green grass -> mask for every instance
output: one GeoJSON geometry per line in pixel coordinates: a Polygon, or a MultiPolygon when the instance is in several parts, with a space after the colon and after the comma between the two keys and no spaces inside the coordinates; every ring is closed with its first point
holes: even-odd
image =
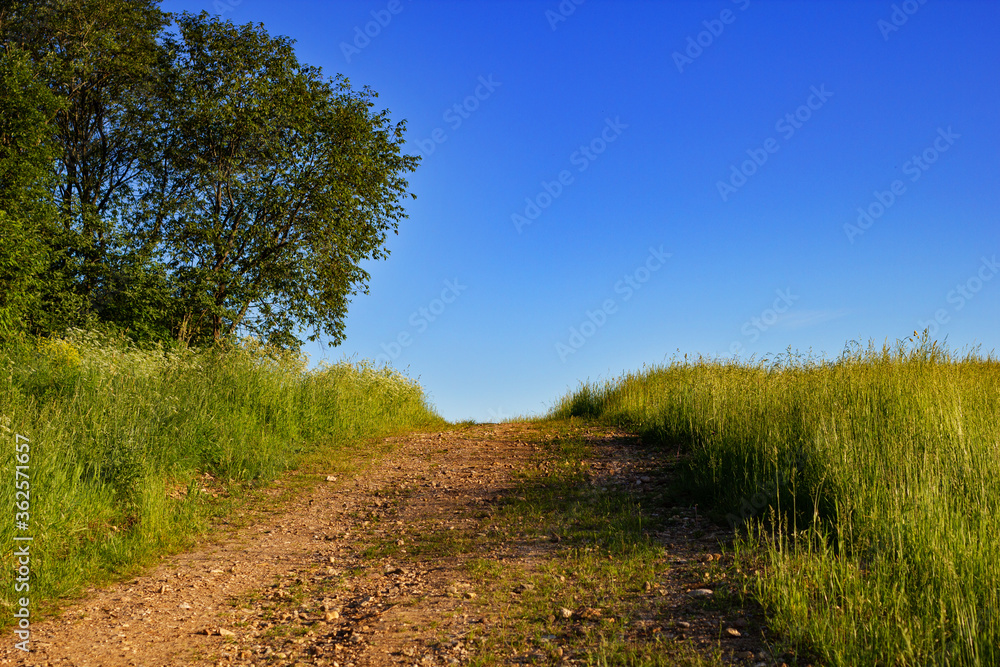
{"type": "Polygon", "coordinates": [[[79,593],[85,586],[128,575],[162,555],[188,546],[208,528],[211,516],[227,512],[233,499],[263,486],[291,468],[332,472],[374,455],[373,438],[406,429],[445,424],[430,409],[418,385],[392,371],[345,363],[306,370],[304,359],[249,342],[225,351],[137,349],[123,340],[75,330],[65,338],[7,344],[0,352],[0,464],[7,482],[0,486],[0,501],[11,513],[0,525],[0,538],[11,563],[15,535],[30,536],[30,591],[15,591],[15,569],[0,569],[0,625],[11,624],[17,599],[29,596],[32,613],[48,610],[59,599],[79,593]],[[15,460],[17,443],[28,444],[29,516],[27,530],[15,524],[15,460]]]}
{"type": "Polygon", "coordinates": [[[845,353],[833,363],[793,357],[758,364],[700,359],[654,367],[599,385],[586,385],[556,406],[553,417],[586,416],[633,430],[647,441],[681,449],[688,454],[683,475],[692,493],[714,509],[716,519],[741,528],[740,559],[742,570],[756,572],[750,588],[767,609],[771,628],[830,665],[991,665],[1000,662],[1000,482],[1000,362],[972,354],[955,356],[925,338],[845,353]]]}

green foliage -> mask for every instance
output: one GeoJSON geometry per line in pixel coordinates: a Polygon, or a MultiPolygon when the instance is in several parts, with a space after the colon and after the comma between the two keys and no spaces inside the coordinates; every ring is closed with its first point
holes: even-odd
{"type": "Polygon", "coordinates": [[[790,357],[770,363],[746,364],[701,359],[652,368],[566,398],[553,414],[564,416],[590,411],[608,422],[636,430],[647,440],[677,446],[689,453],[686,475],[694,490],[716,508],[718,518],[738,525],[749,519],[752,530],[744,539],[745,566],[762,570],[754,588],[771,613],[774,628],[819,654],[828,664],[940,664],[963,665],[996,664],[1000,642],[1000,601],[995,587],[982,585],[1000,578],[1000,393],[1000,365],[994,359],[953,355],[925,338],[888,347],[853,350],[832,363],[790,357]]]}
{"type": "Polygon", "coordinates": [[[143,245],[167,262],[183,308],[183,336],[197,342],[220,339],[241,331],[284,346],[296,346],[295,330],[298,325],[330,335],[333,343],[341,341],[348,296],[364,288],[369,276],[360,266],[363,261],[385,257],[384,240],[404,213],[398,201],[407,186],[400,173],[414,169],[415,158],[400,155],[403,125],[391,126],[386,113],[374,113],[371,90],[352,91],[346,79],[325,80],[317,69],[298,64],[290,40],[270,37],[261,27],[241,26],[187,13],[175,17],[179,36],[164,40],[174,59],[163,101],[170,114],[161,147],[165,158],[157,175],[158,190],[146,193],[151,212],[142,229],[143,245]]]}
{"type": "Polygon", "coordinates": [[[160,110],[153,92],[162,67],[163,53],[155,38],[168,18],[152,0],[43,0],[36,2],[9,2],[0,14],[0,35],[5,45],[18,47],[30,55],[40,79],[59,101],[61,107],[45,128],[56,148],[54,178],[49,188],[57,208],[57,224],[42,237],[50,255],[44,273],[43,307],[31,313],[30,329],[43,334],[97,319],[130,327],[131,321],[116,319],[123,311],[143,311],[143,302],[129,302],[117,288],[121,281],[120,265],[141,263],[128,237],[127,214],[135,202],[137,187],[154,156],[150,146],[159,129],[155,119],[160,110]]]}
{"type": "Polygon", "coordinates": [[[42,240],[52,222],[54,211],[51,194],[46,190],[55,154],[48,132],[49,122],[59,106],[56,99],[36,78],[30,61],[25,54],[14,48],[0,49],[0,341],[23,330],[25,321],[33,310],[39,307],[46,248],[42,240]]]}
{"type": "MultiPolygon", "coordinates": [[[[360,444],[368,438],[442,421],[430,411],[419,387],[391,370],[375,370],[363,364],[341,364],[308,370],[300,356],[252,342],[222,350],[199,351],[182,347],[138,346],[120,335],[71,330],[66,337],[8,344],[0,352],[0,467],[13,473],[15,436],[20,435],[31,440],[30,472],[33,604],[71,594],[93,581],[122,574],[166,550],[181,548],[203,529],[213,506],[212,495],[231,496],[268,482],[283,472],[321,454],[329,466],[346,457],[371,456],[360,444]]],[[[8,601],[13,593],[13,569],[0,572],[1,601],[8,601]]],[[[10,545],[15,525],[10,520],[0,524],[0,541],[10,545]]],[[[14,484],[0,486],[0,502],[13,506],[14,484]]],[[[10,605],[0,616],[0,623],[10,622],[10,605]]]]}
{"type": "MultiPolygon", "coordinates": [[[[373,90],[354,91],[343,76],[329,81],[318,69],[298,63],[289,39],[269,36],[262,26],[241,26],[202,15],[163,13],[156,0],[44,0],[0,5],[0,40],[29,54],[40,84],[12,80],[4,104],[46,115],[36,92],[49,90],[61,107],[31,127],[56,149],[48,159],[48,199],[54,202],[56,223],[39,236],[3,218],[12,239],[36,239],[22,255],[47,256],[40,307],[19,302],[0,312],[0,322],[10,323],[27,312],[38,317],[28,325],[35,334],[62,331],[69,325],[109,324],[142,341],[175,339],[200,344],[251,335],[288,348],[298,348],[300,328],[341,341],[349,297],[368,288],[364,261],[384,258],[386,237],[404,216],[405,173],[414,169],[418,158],[400,154],[404,124],[391,124],[387,112],[374,111],[373,90]]],[[[0,256],[0,270],[27,259],[0,256]]],[[[34,199],[24,185],[15,186],[17,199],[34,199]]]]}

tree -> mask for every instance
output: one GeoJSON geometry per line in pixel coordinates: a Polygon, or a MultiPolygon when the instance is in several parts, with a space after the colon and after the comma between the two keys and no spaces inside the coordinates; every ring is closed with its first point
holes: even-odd
{"type": "Polygon", "coordinates": [[[157,280],[156,268],[135,254],[127,218],[135,206],[136,188],[153,156],[157,102],[155,95],[166,55],[157,39],[169,19],[154,0],[38,0],[5,2],[0,13],[0,37],[5,45],[22,49],[31,56],[35,69],[62,107],[48,126],[57,148],[52,189],[58,209],[58,223],[45,240],[51,251],[46,284],[49,310],[62,311],[64,316],[39,328],[43,329],[83,322],[94,317],[128,327],[143,319],[148,301],[163,301],[163,280],[157,280]]]}
{"type": "MultiPolygon", "coordinates": [[[[37,230],[45,252],[23,246],[36,260],[44,255],[43,275],[33,312],[50,318],[35,324],[39,333],[96,320],[130,331],[136,338],[161,339],[173,336],[200,344],[248,333],[282,346],[297,347],[300,327],[340,343],[349,297],[366,290],[369,277],[361,263],[386,257],[385,239],[405,215],[401,200],[407,195],[404,174],[415,169],[418,158],[401,154],[404,123],[392,124],[386,111],[375,111],[371,89],[353,90],[346,78],[326,79],[319,69],[298,64],[290,39],[270,37],[262,26],[238,26],[202,15],[167,15],[154,0],[0,0],[0,39],[4,48],[27,52],[37,76],[59,104],[49,123],[39,124],[55,146],[48,200],[54,203],[53,223],[37,230]],[[174,32],[164,31],[174,18],[174,32]]],[[[41,102],[9,94],[9,104],[41,109],[41,102]]],[[[9,255],[7,270],[24,259],[9,255]]],[[[28,239],[27,226],[15,238],[28,239]]],[[[28,190],[16,190],[25,202],[28,190]]]]}
{"type": "Polygon", "coordinates": [[[36,78],[30,61],[24,53],[14,48],[0,48],[0,340],[25,329],[30,315],[39,310],[43,288],[42,274],[48,255],[44,238],[49,234],[55,213],[50,187],[55,148],[51,138],[50,123],[59,107],[57,99],[36,78]]]}
{"type": "Polygon", "coordinates": [[[371,89],[352,90],[347,78],[325,79],[319,69],[298,64],[290,39],[270,37],[261,26],[239,26],[208,17],[208,13],[176,16],[177,35],[163,40],[174,59],[169,75],[163,79],[162,107],[167,114],[156,155],[163,156],[149,172],[136,234],[142,256],[162,258],[182,311],[177,326],[178,336],[200,342],[248,333],[286,347],[298,347],[297,327],[311,329],[310,341],[325,333],[334,345],[343,338],[343,321],[350,296],[367,289],[368,274],[360,263],[386,257],[385,239],[405,215],[400,200],[407,195],[403,173],[415,169],[418,158],[400,154],[404,123],[392,125],[386,111],[374,112],[371,89]]]}

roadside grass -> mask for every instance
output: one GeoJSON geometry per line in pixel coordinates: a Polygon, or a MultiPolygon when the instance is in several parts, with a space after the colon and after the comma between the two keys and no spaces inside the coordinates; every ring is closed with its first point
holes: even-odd
{"type": "Polygon", "coordinates": [[[250,520],[250,501],[280,502],[316,481],[316,474],[346,474],[361,467],[381,452],[374,438],[415,428],[444,426],[444,422],[431,411],[418,385],[392,371],[348,362],[307,371],[305,360],[249,341],[225,351],[138,349],[122,338],[75,330],[62,339],[10,342],[0,352],[0,468],[8,472],[9,483],[0,487],[0,502],[12,509],[10,520],[0,523],[0,537],[10,557],[15,536],[31,537],[28,580],[19,582],[16,568],[0,570],[0,626],[14,622],[15,600],[30,596],[32,618],[55,611],[62,599],[80,594],[85,587],[128,577],[165,554],[182,550],[207,533],[213,519],[236,522],[250,520]],[[295,469],[277,499],[261,491],[286,471],[295,469]],[[16,477],[22,488],[15,489],[15,465],[26,465],[16,477]]]}
{"type": "Polygon", "coordinates": [[[758,363],[700,359],[653,367],[602,384],[582,386],[553,410],[552,418],[588,417],[638,433],[645,442],[679,449],[687,454],[682,472],[690,493],[715,510],[715,519],[744,530],[738,543],[737,567],[753,576],[747,588],[765,606],[771,628],[804,652],[829,665],[991,665],[1000,662],[1000,544],[1000,364],[992,357],[949,352],[923,335],[891,346],[855,348],[831,363],[792,355],[758,363]]]}

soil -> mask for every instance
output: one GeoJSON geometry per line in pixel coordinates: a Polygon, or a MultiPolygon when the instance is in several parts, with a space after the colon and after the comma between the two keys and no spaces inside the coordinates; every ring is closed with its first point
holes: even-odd
{"type": "MultiPolygon", "coordinates": [[[[488,636],[503,615],[513,613],[485,600],[490,581],[477,581],[466,564],[473,558],[523,566],[526,572],[552,556],[559,543],[535,537],[498,542],[485,539],[491,508],[517,490],[519,472],[536,466],[544,446],[543,426],[530,423],[478,424],[439,433],[413,434],[388,439],[389,453],[357,476],[327,475],[291,501],[258,512],[254,522],[237,529],[220,524],[213,539],[194,550],[168,558],[141,576],[90,592],[54,618],[32,624],[31,653],[15,650],[13,638],[0,647],[0,664],[61,666],[162,665],[323,665],[339,667],[466,664],[476,655],[475,637],[488,636]],[[438,542],[452,538],[466,546],[451,555],[422,555],[421,542],[432,538],[438,542]]],[[[626,630],[638,642],[656,632],[662,639],[720,651],[724,661],[752,665],[765,658],[760,614],[750,609],[703,604],[695,591],[726,584],[712,583],[709,567],[719,568],[731,532],[706,520],[694,507],[673,507],[670,522],[660,523],[651,537],[663,546],[664,575],[636,595],[659,611],[626,630]]],[[[591,442],[592,485],[642,485],[649,468],[670,469],[634,446],[634,438],[605,428],[583,428],[579,432],[591,442]]],[[[554,660],[580,665],[586,656],[563,654],[510,656],[508,663],[554,660]]],[[[577,609],[567,623],[585,623],[594,610],[577,609]]]]}

